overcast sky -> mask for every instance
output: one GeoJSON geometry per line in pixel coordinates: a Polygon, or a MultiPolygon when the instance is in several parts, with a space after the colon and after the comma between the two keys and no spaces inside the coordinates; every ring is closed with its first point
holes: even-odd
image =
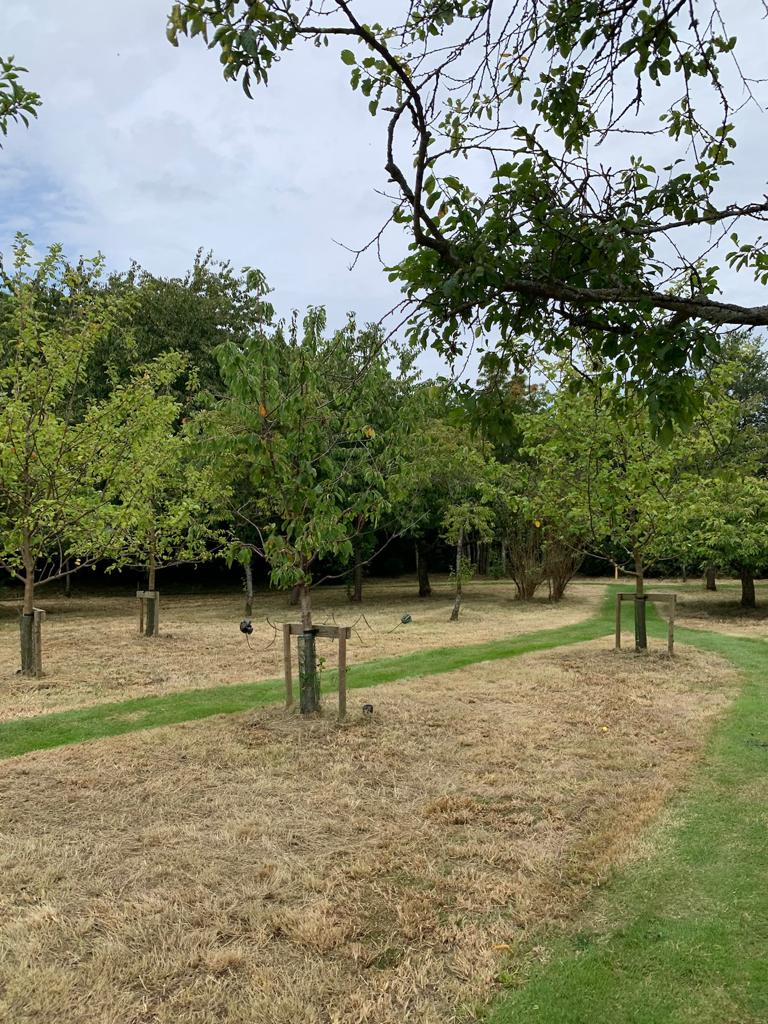
{"type": "MultiPolygon", "coordinates": [[[[247,101],[238,85],[223,82],[217,57],[196,40],[172,49],[164,37],[169,0],[0,0],[0,55],[13,55],[30,70],[29,85],[41,93],[44,105],[29,130],[13,126],[0,154],[0,245],[4,251],[16,230],[27,231],[39,247],[61,240],[71,255],[104,252],[111,266],[122,269],[133,258],[155,273],[176,275],[190,266],[197,248],[212,249],[218,257],[262,269],[275,290],[274,301],[280,313],[312,303],[325,303],[335,324],[351,309],[363,319],[378,319],[399,297],[371,253],[350,274],[349,257],[333,240],[362,245],[385,220],[389,204],[373,190],[384,187],[382,122],[371,119],[360,96],[349,91],[348,70],[326,53],[304,45],[276,68],[268,90],[254,89],[254,101],[247,101]]],[[[743,114],[737,167],[726,177],[725,201],[758,199],[765,193],[767,117],[753,107],[743,114]]],[[[724,6],[743,42],[744,59],[763,68],[768,47],[768,27],[755,18],[759,0],[727,0],[724,6]]],[[[729,279],[730,299],[765,302],[751,282],[729,279]]],[[[394,260],[404,244],[393,234],[387,255],[394,260]]]]}

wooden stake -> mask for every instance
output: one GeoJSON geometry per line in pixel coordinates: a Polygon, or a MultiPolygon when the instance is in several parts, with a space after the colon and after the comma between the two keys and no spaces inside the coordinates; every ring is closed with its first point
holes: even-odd
{"type": "Polygon", "coordinates": [[[285,703],[287,708],[292,706],[293,702],[292,674],[291,651],[291,625],[287,623],[283,625],[284,674],[285,680],[285,703]]]}
{"type": "Polygon", "coordinates": [[[622,595],[617,593],[616,598],[615,629],[615,650],[621,650],[621,627],[622,605],[622,595]]]}
{"type": "Polygon", "coordinates": [[[672,595],[669,605],[668,641],[668,654],[672,657],[674,650],[674,629],[676,606],[676,595],[672,595]]]}
{"type": "Polygon", "coordinates": [[[346,633],[343,629],[339,634],[338,645],[338,709],[339,719],[343,720],[346,714],[346,633]]]}
{"type": "Polygon", "coordinates": [[[42,623],[46,616],[45,610],[35,608],[33,614],[34,614],[33,631],[33,650],[36,676],[42,676],[42,623]]]}

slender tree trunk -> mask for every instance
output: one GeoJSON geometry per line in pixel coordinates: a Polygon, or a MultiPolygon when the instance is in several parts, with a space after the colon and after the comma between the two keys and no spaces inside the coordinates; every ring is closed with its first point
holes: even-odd
{"type": "Polygon", "coordinates": [[[705,573],[706,589],[708,591],[717,591],[716,580],[716,569],[712,566],[708,566],[705,573]]]}
{"type": "MultiPolygon", "coordinates": [[[[146,607],[145,636],[149,637],[156,635],[156,605],[157,597],[147,598],[145,603],[146,607]]],[[[147,590],[153,593],[156,589],[156,572],[157,572],[154,548],[151,547],[148,559],[147,584],[147,590]]]]}
{"type": "Polygon", "coordinates": [[[244,613],[246,618],[251,619],[253,612],[253,576],[251,563],[247,563],[244,567],[245,587],[245,596],[244,613]]]}
{"type": "Polygon", "coordinates": [[[303,582],[299,587],[302,633],[298,638],[298,652],[300,691],[300,710],[302,715],[311,715],[320,712],[320,696],[316,649],[316,635],[312,626],[311,596],[309,587],[303,582]]]}
{"type": "Polygon", "coordinates": [[[507,578],[507,551],[506,542],[502,540],[501,545],[501,574],[503,578],[507,578]]]}
{"type": "Polygon", "coordinates": [[[430,596],[432,592],[428,572],[429,568],[426,550],[426,546],[422,541],[418,541],[416,547],[417,572],[419,589],[418,593],[420,598],[425,598],[430,596]]]}
{"type": "Polygon", "coordinates": [[[743,568],[740,573],[741,585],[741,606],[747,608],[756,608],[756,603],[754,577],[752,571],[743,568]]]}
{"type": "Polygon", "coordinates": [[[449,621],[458,621],[462,599],[462,580],[461,576],[462,566],[463,529],[460,529],[457,542],[455,571],[456,577],[456,586],[455,599],[449,621]]]}
{"type": "Polygon", "coordinates": [[[636,652],[645,652],[647,648],[647,633],[646,612],[647,596],[644,591],[644,571],[642,553],[636,549],[634,555],[636,588],[634,606],[635,646],[636,652]]]}
{"type": "MultiPolygon", "coordinates": [[[[358,603],[362,602],[363,596],[363,575],[362,552],[362,540],[359,535],[354,538],[353,547],[354,554],[353,583],[350,599],[353,603],[358,603]]],[[[358,529],[362,529],[362,524],[360,524],[358,529]]]]}
{"type": "Polygon", "coordinates": [[[682,567],[682,583],[685,584],[687,583],[687,567],[685,563],[683,563],[681,569],[682,567]]]}
{"type": "Polygon", "coordinates": [[[300,590],[300,585],[297,584],[292,588],[290,596],[289,601],[290,606],[294,607],[300,605],[300,599],[301,595],[300,590]]]}
{"type": "MultiPolygon", "coordinates": [[[[64,579],[64,596],[68,599],[70,599],[72,595],[72,573],[68,571],[64,579]]],[[[68,558],[65,563],[65,569],[70,570],[70,561],[68,558]]]]}
{"type": "Polygon", "coordinates": [[[20,624],[20,642],[21,670],[22,676],[33,677],[37,675],[37,666],[34,639],[34,607],[35,593],[34,564],[25,565],[24,594],[22,613],[20,624]]]}

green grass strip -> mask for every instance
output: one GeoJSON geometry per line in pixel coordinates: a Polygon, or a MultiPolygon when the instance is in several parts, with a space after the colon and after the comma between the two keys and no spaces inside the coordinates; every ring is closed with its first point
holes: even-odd
{"type": "MultiPolygon", "coordinates": [[[[656,855],[622,873],[597,896],[593,920],[612,922],[606,931],[584,929],[564,938],[552,938],[547,965],[533,969],[518,989],[504,997],[488,1015],[489,1024],[707,1024],[764,1024],[768,1019],[768,672],[768,644],[762,639],[732,637],[698,630],[678,629],[678,640],[725,657],[738,668],[745,682],[738,698],[714,733],[694,787],[672,807],[672,823],[658,827],[656,855]]],[[[660,622],[651,626],[653,636],[664,635],[660,622]]]]}
{"type": "MultiPolygon", "coordinates": [[[[282,681],[274,679],[260,682],[193,689],[162,696],[150,696],[0,723],[0,760],[39,750],[224,714],[236,713],[281,700],[283,695],[282,681]]],[[[579,623],[486,643],[444,648],[373,660],[348,668],[347,688],[363,688],[394,681],[450,672],[480,662],[508,658],[592,639],[611,631],[613,619],[613,587],[608,589],[597,614],[579,623]]],[[[335,672],[323,676],[324,689],[336,686],[335,672]]]]}

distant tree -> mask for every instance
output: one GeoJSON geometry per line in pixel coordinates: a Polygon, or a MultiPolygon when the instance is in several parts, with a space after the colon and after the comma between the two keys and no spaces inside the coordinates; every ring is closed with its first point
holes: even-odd
{"type": "Polygon", "coordinates": [[[735,406],[719,385],[702,386],[702,405],[706,405],[706,415],[690,431],[676,430],[671,438],[661,440],[653,436],[649,415],[641,398],[631,389],[614,385],[578,391],[571,387],[571,371],[565,370],[544,416],[548,421],[536,453],[542,472],[558,489],[565,485],[570,492],[572,514],[585,534],[585,545],[590,551],[611,558],[635,579],[635,644],[638,651],[647,649],[644,580],[649,567],[673,553],[692,489],[704,466],[712,465],[728,443],[735,406]]]}
{"type": "Polygon", "coordinates": [[[33,644],[33,613],[37,586],[64,578],[112,552],[127,524],[116,503],[125,513],[139,495],[151,432],[169,430],[178,409],[172,399],[163,393],[179,371],[177,360],[159,361],[138,370],[133,379],[116,387],[107,398],[82,406],[81,395],[88,387],[86,368],[95,344],[131,314],[125,300],[99,291],[100,260],[69,265],[56,245],[37,263],[32,263],[29,240],[20,235],[15,245],[13,270],[1,269],[6,297],[0,341],[0,565],[24,587],[21,627],[21,662],[24,675],[36,674],[33,644]]]}

